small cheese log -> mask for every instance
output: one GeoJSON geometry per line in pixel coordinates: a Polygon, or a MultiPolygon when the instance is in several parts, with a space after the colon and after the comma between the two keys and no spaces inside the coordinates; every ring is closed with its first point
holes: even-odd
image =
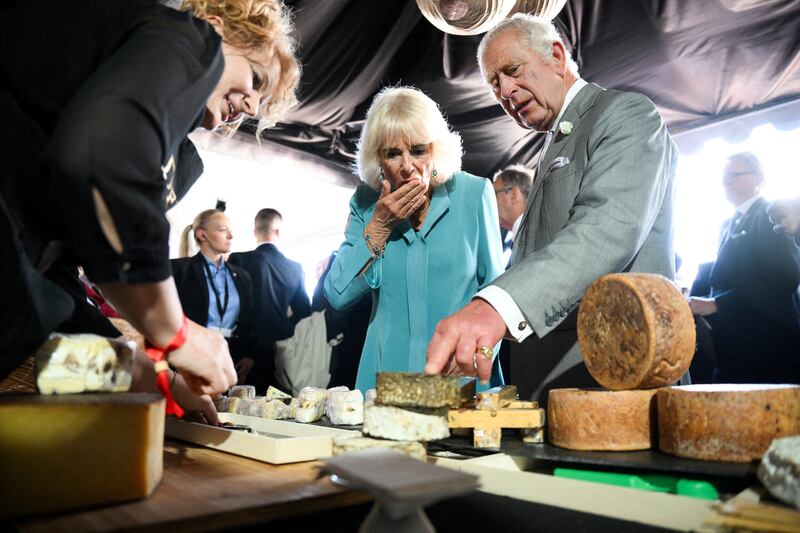
{"type": "Polygon", "coordinates": [[[267,390],[265,398],[268,400],[272,400],[277,399],[285,400],[284,403],[289,403],[292,397],[288,394],[270,385],[267,390]]]}
{"type": "Polygon", "coordinates": [[[524,428],[520,429],[520,433],[522,442],[529,444],[540,444],[544,442],[544,428],[540,427],[538,428],[524,428]]]}
{"type": "Polygon", "coordinates": [[[365,398],[365,402],[370,401],[375,401],[377,395],[377,391],[373,388],[374,389],[369,389],[366,391],[365,398]]]}
{"type": "Polygon", "coordinates": [[[161,394],[120,393],[114,394],[41,395],[35,394],[0,395],[0,517],[4,518],[31,513],[44,513],[144,498],[152,493],[162,478],[165,413],[165,401],[161,394]]]}
{"type": "Polygon", "coordinates": [[[800,385],[743,385],[721,384],[717,385],[694,385],[666,388],[659,391],[657,396],[658,410],[659,449],[666,453],[688,458],[723,461],[746,462],[759,458],[765,453],[773,439],[800,434],[800,385]]]}
{"type": "Polygon", "coordinates": [[[674,384],[688,369],[695,350],[695,328],[692,313],[680,290],[667,278],[653,274],[626,273],[605,275],[594,282],[583,297],[578,316],[578,335],[580,347],[588,371],[605,389],[622,390],[653,388],[674,384]]]}
{"type": "Polygon", "coordinates": [[[344,390],[329,390],[325,404],[325,412],[331,423],[338,425],[358,425],[363,423],[364,415],[364,405],[363,396],[360,390],[348,390],[345,386],[344,390]]]}
{"type": "Polygon", "coordinates": [[[283,402],[283,398],[267,400],[266,397],[261,407],[261,412],[259,416],[266,419],[277,420],[293,418],[294,414],[292,407],[283,402]]]}
{"type": "Polygon", "coordinates": [[[773,496],[795,507],[800,510],[800,436],[792,436],[773,440],[769,448],[762,458],[758,471],[758,476],[760,480],[773,496]]]}
{"type": "Polygon", "coordinates": [[[374,405],[366,404],[364,414],[363,433],[371,436],[403,441],[430,441],[449,437],[449,431],[447,423],[446,409],[406,409],[390,406],[374,405]]]}
{"type": "Polygon", "coordinates": [[[65,394],[87,392],[124,392],[129,389],[132,379],[133,357],[135,345],[132,341],[117,341],[91,334],[71,335],[52,334],[36,351],[37,387],[42,394],[65,394]]]}
{"type": "Polygon", "coordinates": [[[595,389],[551,389],[548,398],[547,420],[549,441],[555,446],[576,450],[617,451],[643,450],[652,448],[655,444],[656,415],[655,396],[657,389],[630,391],[611,391],[595,389]]]}
{"type": "Polygon", "coordinates": [[[502,428],[475,428],[473,431],[473,446],[476,448],[499,448],[501,444],[502,434],[502,428]]]}
{"type": "Polygon", "coordinates": [[[459,384],[460,378],[456,376],[442,375],[427,375],[419,373],[389,372],[378,372],[377,377],[376,388],[377,392],[376,404],[403,407],[438,408],[451,406],[455,407],[459,406],[461,397],[459,384]]]}
{"type": "Polygon", "coordinates": [[[237,397],[230,397],[224,396],[216,400],[214,400],[214,404],[218,412],[236,413],[238,406],[241,401],[241,399],[237,397]]]}
{"type": "Polygon", "coordinates": [[[513,401],[517,400],[517,387],[512,385],[501,387],[495,387],[486,391],[482,392],[476,394],[476,408],[486,410],[496,410],[503,407],[507,407],[513,401]]]}
{"type": "Polygon", "coordinates": [[[334,456],[366,449],[375,448],[386,448],[394,450],[421,461],[426,461],[427,455],[426,448],[422,443],[415,441],[400,441],[376,439],[364,437],[341,437],[333,439],[333,454],[334,456]]]}
{"type": "Polygon", "coordinates": [[[240,400],[236,407],[236,414],[239,414],[248,416],[261,417],[266,401],[264,397],[259,397],[255,398],[236,398],[240,400]]]}
{"type": "Polygon", "coordinates": [[[251,399],[256,397],[256,391],[255,386],[249,385],[236,385],[231,387],[228,393],[228,397],[237,397],[243,399],[251,399]]]}
{"type": "Polygon", "coordinates": [[[327,396],[327,390],[313,387],[304,387],[300,392],[298,396],[298,403],[295,412],[295,418],[298,422],[309,423],[319,420],[324,414],[325,403],[327,396]]]}
{"type": "Polygon", "coordinates": [[[545,424],[545,414],[543,409],[500,409],[496,411],[463,409],[450,409],[447,414],[449,428],[482,428],[486,429],[497,428],[527,428],[540,427],[545,424]]]}

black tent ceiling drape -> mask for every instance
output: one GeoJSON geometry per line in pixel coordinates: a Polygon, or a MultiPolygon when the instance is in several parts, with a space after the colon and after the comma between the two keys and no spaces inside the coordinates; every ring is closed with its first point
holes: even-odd
{"type": "MultiPolygon", "coordinates": [[[[481,37],[445,35],[424,19],[413,0],[287,0],[293,10],[300,40],[300,56],[304,67],[298,108],[292,112],[287,123],[265,132],[263,140],[316,156],[345,170],[352,160],[364,116],[374,94],[386,85],[409,84],[420,88],[439,103],[454,128],[461,133],[465,147],[464,169],[484,177],[510,163],[533,164],[541,141],[536,133],[521,129],[504,115],[480,77],[474,54],[481,37]]],[[[609,88],[640,91],[655,102],[673,133],[697,129],[724,118],[800,99],[800,0],[570,0],[555,21],[571,48],[584,78],[609,88]]]]}

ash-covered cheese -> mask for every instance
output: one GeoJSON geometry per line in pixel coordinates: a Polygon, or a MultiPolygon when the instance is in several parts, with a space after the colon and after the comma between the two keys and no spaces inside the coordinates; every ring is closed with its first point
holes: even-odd
{"type": "Polygon", "coordinates": [[[327,390],[313,387],[305,387],[299,392],[297,406],[295,412],[295,418],[298,422],[309,423],[319,420],[324,414],[325,403],[327,396],[327,390]]]}
{"type": "Polygon", "coordinates": [[[109,339],[95,335],[72,335],[52,334],[36,352],[37,387],[42,394],[65,394],[87,392],[124,392],[129,390],[132,379],[133,357],[135,345],[132,341],[121,341],[109,339]]]}
{"type": "Polygon", "coordinates": [[[243,399],[251,399],[256,397],[256,391],[255,386],[249,385],[238,385],[231,387],[228,393],[228,397],[237,397],[243,399]]]}
{"type": "Polygon", "coordinates": [[[368,435],[394,440],[409,441],[429,441],[446,438],[450,436],[447,417],[447,409],[409,409],[373,404],[369,401],[365,406],[363,432],[368,435]]]}
{"type": "Polygon", "coordinates": [[[390,406],[424,408],[459,407],[461,398],[459,376],[441,375],[428,375],[420,373],[396,372],[378,372],[376,378],[376,385],[377,395],[374,403],[381,405],[390,406]]]}
{"type": "Polygon", "coordinates": [[[344,390],[329,390],[325,406],[325,411],[328,418],[333,424],[340,425],[358,425],[363,423],[364,415],[364,407],[363,396],[360,390],[348,390],[345,386],[344,390]]]}
{"type": "Polygon", "coordinates": [[[800,510],[800,436],[793,436],[773,440],[769,448],[763,457],[758,469],[758,477],[772,495],[800,510]]]}
{"type": "Polygon", "coordinates": [[[399,452],[421,461],[425,461],[427,454],[425,446],[421,443],[416,441],[400,441],[376,439],[365,437],[339,437],[333,439],[333,456],[374,448],[388,448],[399,452]]]}
{"type": "Polygon", "coordinates": [[[237,397],[231,397],[223,396],[218,399],[214,400],[215,407],[218,412],[236,413],[238,405],[241,401],[241,399],[237,397]]]}
{"type": "Polygon", "coordinates": [[[236,413],[242,415],[260,417],[262,416],[263,409],[266,403],[264,397],[258,397],[256,398],[239,398],[240,401],[236,408],[236,413]]]}

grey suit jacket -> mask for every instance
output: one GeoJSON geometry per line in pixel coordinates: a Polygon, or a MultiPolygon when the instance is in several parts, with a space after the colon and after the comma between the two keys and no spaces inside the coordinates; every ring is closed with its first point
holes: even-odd
{"type": "Polygon", "coordinates": [[[534,346],[526,356],[542,364],[531,375],[517,374],[512,364],[512,380],[528,392],[535,392],[540,399],[546,385],[583,362],[575,340],[575,313],[584,292],[595,279],[606,273],[630,271],[655,273],[674,278],[674,254],[672,238],[672,211],[673,181],[678,152],[654,104],[641,94],[605,90],[590,83],[575,96],[561,118],[574,124],[570,135],[557,134],[543,156],[529,196],[527,210],[515,240],[513,266],[493,283],[510,294],[535,332],[522,344],[533,344],[559,327],[570,330],[569,336],[551,344],[550,353],[538,353],[534,346]]]}

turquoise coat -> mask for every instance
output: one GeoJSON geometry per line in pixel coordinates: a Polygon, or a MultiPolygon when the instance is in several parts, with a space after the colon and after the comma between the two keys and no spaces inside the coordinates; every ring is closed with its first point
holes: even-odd
{"type": "MultiPolygon", "coordinates": [[[[425,367],[427,346],[438,322],[467,304],[475,293],[503,272],[502,252],[495,193],[489,180],[458,171],[445,183],[434,188],[429,211],[421,228],[417,232],[406,220],[394,229],[386,245],[384,257],[374,262],[363,274],[358,275],[371,256],[363,237],[364,228],[371,218],[379,195],[377,191],[365,185],[358,187],[350,202],[350,213],[345,238],[324,284],[326,298],[335,309],[343,309],[369,291],[373,293],[372,313],[357,376],[356,387],[364,391],[375,386],[376,371],[404,371],[421,372],[425,367]]],[[[493,372],[493,386],[500,375],[493,372]]]]}

